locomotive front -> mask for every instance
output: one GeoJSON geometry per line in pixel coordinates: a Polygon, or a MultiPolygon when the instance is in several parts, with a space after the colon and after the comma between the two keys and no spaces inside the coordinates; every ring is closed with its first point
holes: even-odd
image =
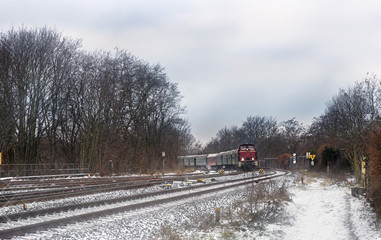
{"type": "Polygon", "coordinates": [[[238,167],[242,168],[243,169],[253,169],[259,165],[257,157],[257,152],[255,147],[254,144],[243,144],[239,146],[238,153],[238,167]]]}

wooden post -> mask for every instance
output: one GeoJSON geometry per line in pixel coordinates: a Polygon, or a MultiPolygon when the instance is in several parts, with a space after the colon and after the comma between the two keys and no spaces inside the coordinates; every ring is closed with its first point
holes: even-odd
{"type": "Polygon", "coordinates": [[[219,223],[220,219],[220,207],[216,207],[215,212],[215,222],[218,223],[219,223]]]}
{"type": "Polygon", "coordinates": [[[109,160],[108,163],[108,168],[110,169],[108,169],[110,174],[113,174],[113,160],[109,160]]]}

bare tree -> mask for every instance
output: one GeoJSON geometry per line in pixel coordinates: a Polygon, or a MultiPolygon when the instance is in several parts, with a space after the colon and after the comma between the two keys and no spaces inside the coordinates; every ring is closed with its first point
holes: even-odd
{"type": "Polygon", "coordinates": [[[358,83],[353,87],[346,90],[341,89],[337,96],[333,97],[331,101],[327,103],[327,107],[324,114],[315,120],[310,129],[310,133],[316,138],[321,138],[325,143],[333,146],[336,148],[344,150],[346,156],[351,161],[352,167],[358,179],[360,178],[360,164],[365,154],[365,147],[369,130],[370,123],[378,118],[379,106],[379,84],[375,77],[370,78],[368,77],[362,82],[358,83]]]}
{"type": "Polygon", "coordinates": [[[273,149],[276,145],[275,141],[279,133],[277,122],[273,117],[262,117],[256,116],[254,117],[250,116],[242,125],[240,130],[242,133],[242,139],[246,142],[255,144],[258,150],[260,157],[269,157],[273,154],[278,154],[273,151],[273,149]]]}
{"type": "Polygon", "coordinates": [[[161,151],[166,151],[173,166],[176,161],[176,157],[189,143],[191,136],[188,122],[180,118],[185,109],[180,105],[181,97],[176,84],[169,81],[163,69],[159,64],[153,65],[145,63],[125,51],[87,53],[79,50],[80,42],[65,38],[55,31],[45,28],[37,30],[23,29],[17,31],[13,29],[0,35],[0,119],[2,123],[0,130],[0,151],[5,150],[7,161],[24,163],[51,162],[78,162],[84,167],[101,171],[108,160],[114,159],[119,170],[135,169],[145,171],[159,169],[161,151]]]}
{"type": "Polygon", "coordinates": [[[280,126],[281,126],[282,135],[283,135],[286,146],[288,153],[296,153],[298,147],[302,141],[302,135],[305,129],[304,128],[302,124],[297,121],[295,117],[291,119],[283,122],[282,122],[280,126]]]}
{"type": "MultiPolygon", "coordinates": [[[[58,118],[56,118],[57,102],[56,93],[61,92],[59,81],[63,81],[59,74],[64,72],[63,68],[65,64],[65,53],[67,53],[69,41],[56,32],[47,28],[43,28],[39,30],[30,30],[22,28],[18,31],[13,29],[1,35],[1,42],[2,56],[1,71],[2,81],[5,88],[3,97],[9,99],[5,108],[10,111],[8,116],[12,119],[12,130],[15,137],[13,141],[18,146],[14,149],[16,154],[13,157],[16,162],[36,163],[46,149],[41,147],[41,141],[45,141],[44,137],[48,134],[53,126],[49,124],[58,118]]],[[[70,42],[71,46],[75,48],[76,43],[70,42]]]]}

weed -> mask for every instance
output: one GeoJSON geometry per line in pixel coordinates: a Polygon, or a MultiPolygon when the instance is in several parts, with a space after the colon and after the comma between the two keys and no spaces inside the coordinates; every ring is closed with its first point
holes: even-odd
{"type": "Polygon", "coordinates": [[[167,225],[162,225],[160,230],[158,234],[157,235],[157,239],[175,240],[179,240],[182,239],[181,237],[176,230],[174,230],[171,226],[167,225]]]}
{"type": "Polygon", "coordinates": [[[236,239],[236,236],[233,230],[229,228],[224,228],[223,232],[221,233],[221,237],[219,238],[224,239],[230,240],[231,239],[236,239]]]}
{"type": "MultiPolygon", "coordinates": [[[[199,235],[210,231],[214,231],[221,228],[220,239],[237,239],[236,232],[242,233],[249,229],[253,229],[264,232],[267,223],[277,221],[284,215],[283,210],[286,202],[291,200],[291,195],[288,191],[288,182],[284,181],[283,182],[271,180],[248,186],[238,194],[242,195],[241,199],[232,203],[232,204],[221,209],[221,218],[219,223],[215,223],[215,214],[214,210],[218,203],[212,204],[214,208],[207,212],[201,209],[198,202],[194,202],[191,210],[193,217],[189,218],[188,222],[182,225],[182,229],[191,231],[196,229],[199,235]]],[[[165,225],[160,232],[163,239],[180,239],[178,232],[165,225]]],[[[201,239],[206,239],[204,235],[201,239]]]]}

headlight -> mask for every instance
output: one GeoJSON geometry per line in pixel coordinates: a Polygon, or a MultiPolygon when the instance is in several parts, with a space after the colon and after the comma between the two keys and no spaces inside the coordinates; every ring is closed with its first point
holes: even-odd
{"type": "Polygon", "coordinates": [[[241,158],[241,161],[244,161],[244,158],[241,158]]]}
{"type": "Polygon", "coordinates": [[[254,161],[254,158],[251,159],[254,161]]]}

